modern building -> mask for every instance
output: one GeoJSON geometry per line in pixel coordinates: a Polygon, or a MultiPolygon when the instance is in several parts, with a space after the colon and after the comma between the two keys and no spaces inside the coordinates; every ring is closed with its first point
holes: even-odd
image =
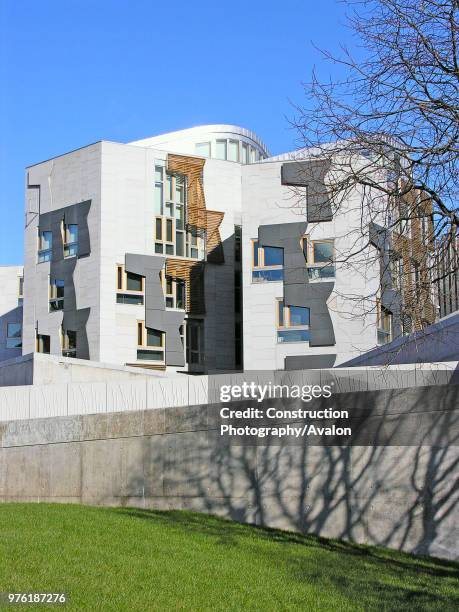
{"type": "MultiPolygon", "coordinates": [[[[413,260],[414,244],[427,254],[429,244],[416,242],[416,230],[405,239],[376,226],[369,226],[368,264],[352,271],[340,257],[354,240],[351,229],[360,224],[358,194],[350,194],[342,209],[332,213],[325,185],[327,165],[304,155],[300,161],[290,154],[272,158],[263,142],[251,131],[232,125],[209,125],[127,143],[98,142],[27,168],[23,315],[18,308],[20,268],[7,269],[11,296],[2,307],[7,324],[22,323],[22,354],[38,352],[116,364],[173,371],[213,373],[240,370],[328,367],[344,362],[402,333],[403,304],[407,304],[407,291],[397,284],[393,245],[408,240],[402,256],[413,260]],[[374,311],[345,296],[350,292],[356,296],[376,295],[374,311]],[[383,292],[379,290],[382,277],[386,278],[383,292]]],[[[2,325],[0,360],[20,355],[19,331],[2,325]]]]}
{"type": "Polygon", "coordinates": [[[22,308],[23,296],[23,270],[22,266],[0,266],[0,362],[14,358],[22,355],[22,324],[23,312],[22,308]]]}

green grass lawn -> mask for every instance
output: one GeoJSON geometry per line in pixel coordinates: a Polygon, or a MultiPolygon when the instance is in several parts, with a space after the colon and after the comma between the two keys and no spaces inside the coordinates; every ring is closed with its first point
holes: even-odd
{"type": "MultiPolygon", "coordinates": [[[[459,565],[430,558],[420,558],[375,547],[368,547],[243,525],[196,513],[151,511],[128,508],[101,508],[67,505],[37,504],[0,504],[0,591],[29,592],[66,592],[71,602],[64,607],[47,605],[47,609],[139,611],[196,610],[341,610],[459,610],[459,565]]],[[[8,609],[37,609],[45,606],[15,606],[8,609]]]]}

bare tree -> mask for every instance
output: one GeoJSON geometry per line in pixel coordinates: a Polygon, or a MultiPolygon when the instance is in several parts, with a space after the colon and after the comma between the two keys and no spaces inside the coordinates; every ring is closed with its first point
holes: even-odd
{"type": "MultiPolygon", "coordinates": [[[[354,247],[339,255],[348,265],[359,266],[369,253],[363,240],[372,241],[368,228],[372,223],[402,236],[414,225],[427,240],[428,246],[419,279],[413,279],[413,270],[398,271],[411,279],[404,281],[406,289],[405,307],[410,316],[419,304],[422,291],[429,292],[431,283],[440,280],[432,248],[437,241],[456,247],[459,223],[458,195],[459,191],[459,0],[344,0],[348,8],[348,22],[360,45],[358,60],[346,47],[338,58],[326,51],[321,51],[325,59],[343,68],[346,76],[342,80],[323,82],[314,71],[311,81],[305,84],[306,102],[299,110],[294,124],[301,136],[302,145],[308,149],[306,156],[328,161],[330,168],[327,190],[334,212],[338,212],[351,193],[359,193],[360,222],[354,247]]],[[[418,312],[413,314],[419,329],[426,323],[418,312]]],[[[393,259],[386,262],[396,276],[393,259]]]]}

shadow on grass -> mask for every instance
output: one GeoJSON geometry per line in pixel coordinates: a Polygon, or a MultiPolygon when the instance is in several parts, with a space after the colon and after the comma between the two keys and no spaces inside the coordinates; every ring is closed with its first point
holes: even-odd
{"type": "Polygon", "coordinates": [[[449,577],[457,579],[459,589],[459,562],[450,561],[431,557],[415,556],[408,553],[350,542],[323,538],[315,535],[307,535],[266,527],[245,524],[211,515],[176,510],[164,511],[133,508],[113,508],[112,512],[144,520],[150,520],[164,525],[180,527],[187,532],[193,532],[217,538],[219,543],[233,546],[237,546],[241,543],[239,539],[256,536],[261,539],[280,544],[291,544],[305,546],[327,552],[360,557],[375,564],[384,564],[385,569],[404,570],[416,574],[420,573],[440,577],[449,577]]]}

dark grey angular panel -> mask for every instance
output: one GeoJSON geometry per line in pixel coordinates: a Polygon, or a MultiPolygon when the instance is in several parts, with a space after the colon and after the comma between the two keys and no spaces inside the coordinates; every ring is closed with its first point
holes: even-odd
{"type": "Polygon", "coordinates": [[[334,365],[336,358],[336,354],[324,354],[322,355],[309,355],[287,356],[284,361],[285,365],[285,370],[321,369],[332,368],[334,365]]]}
{"type": "Polygon", "coordinates": [[[325,183],[325,177],[330,168],[331,164],[329,160],[315,160],[309,161],[290,162],[283,164],[281,168],[281,181],[283,185],[299,186],[303,186],[307,188],[307,216],[308,222],[318,222],[331,221],[333,217],[333,213],[325,183]]]}
{"type": "Polygon", "coordinates": [[[310,283],[308,277],[304,254],[301,247],[301,239],[306,232],[307,226],[306,222],[289,223],[260,226],[258,232],[260,246],[270,246],[284,249],[284,303],[288,306],[308,307],[310,311],[310,323],[311,329],[310,346],[328,346],[336,344],[333,326],[326,302],[331,294],[334,284],[333,282],[324,282],[310,283]]]}
{"type": "Polygon", "coordinates": [[[125,268],[126,272],[134,273],[145,277],[145,326],[166,333],[166,364],[173,366],[185,366],[183,345],[180,336],[179,328],[184,322],[184,313],[166,310],[163,290],[160,281],[160,271],[164,268],[165,258],[158,255],[140,255],[127,253],[125,257],[125,268]]]}
{"type": "Polygon", "coordinates": [[[392,239],[391,232],[384,228],[372,222],[369,227],[369,238],[371,243],[379,250],[380,256],[381,280],[380,278],[381,288],[381,304],[392,313],[392,326],[394,338],[402,334],[401,316],[402,300],[401,292],[393,287],[390,269],[390,256],[392,249],[392,239]]]}
{"type": "Polygon", "coordinates": [[[73,277],[77,259],[89,256],[91,251],[89,230],[87,218],[91,207],[90,200],[45,213],[39,215],[39,231],[52,231],[52,257],[50,263],[50,280],[64,280],[64,297],[63,328],[77,332],[77,346],[76,357],[82,359],[90,359],[86,326],[90,313],[90,308],[77,309],[74,281],[73,277]],[[71,224],[78,224],[78,255],[74,257],[64,258],[61,223],[71,224]]]}

